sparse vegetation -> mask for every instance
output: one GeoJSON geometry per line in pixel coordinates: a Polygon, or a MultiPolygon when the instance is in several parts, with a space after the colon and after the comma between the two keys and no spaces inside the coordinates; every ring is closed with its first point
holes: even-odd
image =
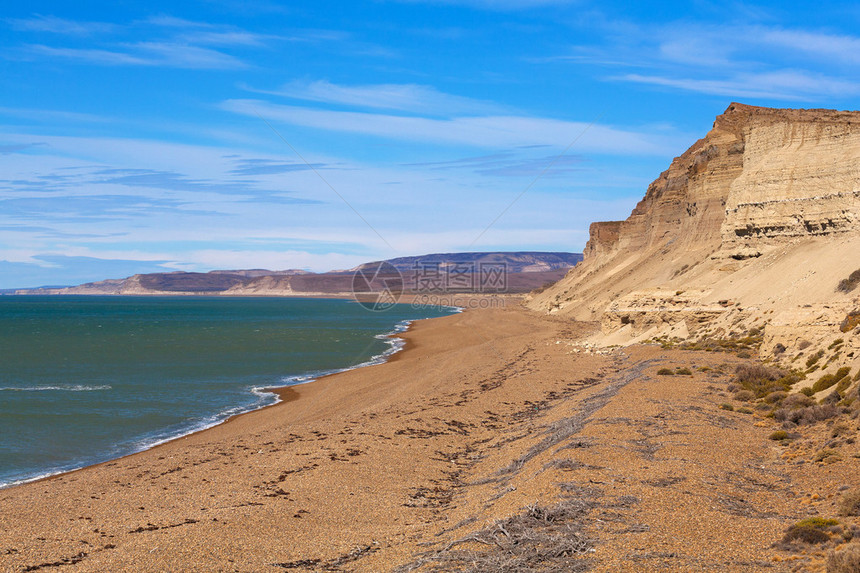
{"type": "Polygon", "coordinates": [[[758,399],[778,391],[787,391],[797,382],[802,379],[802,375],[795,372],[788,373],[776,368],[765,366],[761,364],[743,364],[736,367],[735,378],[735,383],[742,388],[754,394],[758,399]]]}
{"type": "Polygon", "coordinates": [[[675,374],[676,373],[672,370],[668,368],[662,368],[657,371],[657,375],[666,376],[670,376],[675,374]]]}
{"type": "Polygon", "coordinates": [[[734,407],[732,404],[726,403],[724,403],[720,405],[720,407],[721,409],[729,411],[734,411],[734,407]]]}
{"type": "Polygon", "coordinates": [[[679,375],[687,375],[691,376],[693,374],[691,370],[690,369],[685,367],[681,367],[676,370],[676,374],[679,375]]]}
{"type": "Polygon", "coordinates": [[[663,349],[677,348],[685,350],[716,352],[734,352],[739,354],[744,353],[749,357],[751,351],[757,351],[764,339],[760,329],[755,328],[743,336],[736,332],[731,332],[727,338],[711,338],[707,337],[694,341],[683,341],[666,337],[657,337],[649,341],[661,345],[663,349]]]}

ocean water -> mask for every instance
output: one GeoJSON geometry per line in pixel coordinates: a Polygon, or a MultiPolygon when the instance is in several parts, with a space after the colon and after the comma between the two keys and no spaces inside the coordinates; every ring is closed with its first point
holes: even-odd
{"type": "Polygon", "coordinates": [[[409,321],[450,314],[454,309],[434,308],[415,309],[407,305],[397,305],[385,312],[371,312],[350,301],[328,299],[177,297],[6,297],[0,297],[0,487],[116,458],[223,421],[232,415],[274,403],[278,398],[263,389],[305,382],[324,374],[379,361],[396,349],[398,343],[385,335],[405,328],[409,321]]]}

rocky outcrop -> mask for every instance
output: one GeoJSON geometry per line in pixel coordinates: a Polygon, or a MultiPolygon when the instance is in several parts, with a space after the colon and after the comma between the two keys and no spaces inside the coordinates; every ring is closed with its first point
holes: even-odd
{"type": "MultiPolygon", "coordinates": [[[[535,309],[601,323],[604,337],[619,343],[670,330],[676,335],[701,336],[716,332],[726,334],[753,323],[766,324],[789,344],[834,331],[836,336],[846,313],[858,307],[857,295],[837,290],[838,283],[860,267],[860,112],[771,109],[732,103],[716,120],[711,131],[679,157],[649,186],[643,198],[625,221],[592,224],[583,262],[554,286],[532,296],[528,304],[535,309]]],[[[769,334],[764,340],[774,346],[781,343],[769,334]]]]}

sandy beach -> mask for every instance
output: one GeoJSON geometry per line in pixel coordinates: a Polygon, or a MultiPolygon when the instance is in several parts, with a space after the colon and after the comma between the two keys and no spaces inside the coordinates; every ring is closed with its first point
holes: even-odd
{"type": "Polygon", "coordinates": [[[596,325],[539,315],[510,302],[506,308],[476,310],[416,323],[403,337],[407,347],[386,363],[345,372],[282,391],[283,402],[141,453],[53,478],[0,491],[0,571],[374,571],[485,570],[543,559],[545,570],[576,570],[588,564],[594,571],[792,570],[792,558],[772,547],[791,523],[835,504],[838,487],[852,481],[856,463],[814,464],[767,439],[777,423],[759,416],[720,409],[737,358],[729,354],[660,349],[654,345],[595,351],[576,342],[596,325]],[[657,376],[657,369],[687,367],[692,375],[657,376]]]}

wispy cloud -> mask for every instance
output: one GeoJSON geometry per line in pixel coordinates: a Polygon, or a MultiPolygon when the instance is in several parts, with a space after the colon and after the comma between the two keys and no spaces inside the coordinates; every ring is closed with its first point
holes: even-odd
{"type": "Polygon", "coordinates": [[[113,23],[70,20],[52,16],[36,15],[30,18],[22,19],[5,19],[14,30],[27,32],[50,33],[65,35],[84,36],[95,34],[112,33],[119,27],[113,23]]]}
{"type": "Polygon", "coordinates": [[[860,36],[748,23],[718,25],[684,21],[667,24],[649,25],[626,22],[603,22],[600,28],[603,37],[592,44],[572,46],[568,52],[530,61],[541,62],[564,61],[607,68],[627,69],[628,73],[606,74],[606,79],[734,98],[753,98],[798,101],[813,101],[817,99],[854,97],[860,90],[856,67],[860,62],[860,36]]]}
{"type": "Polygon", "coordinates": [[[600,153],[666,154],[677,148],[671,137],[645,132],[627,131],[603,125],[593,125],[587,122],[573,122],[547,118],[510,115],[498,115],[445,118],[413,117],[346,111],[321,110],[295,106],[279,105],[257,100],[228,100],[221,105],[224,109],[240,114],[255,117],[259,114],[270,120],[319,129],[363,134],[390,139],[416,141],[431,143],[447,143],[489,148],[510,147],[543,144],[565,147],[577,138],[577,151],[584,150],[600,153]]]}
{"type": "Polygon", "coordinates": [[[350,106],[449,116],[453,115],[497,113],[503,110],[503,106],[493,102],[480,100],[444,93],[431,86],[412,84],[340,85],[321,80],[316,81],[296,81],[283,85],[280,89],[268,91],[248,89],[255,92],[295,99],[350,106]]]}
{"type": "Polygon", "coordinates": [[[801,101],[825,95],[842,97],[860,94],[860,82],[843,80],[794,70],[787,70],[763,73],[741,73],[722,80],[679,78],[633,74],[615,77],[620,80],[715,95],[721,95],[734,98],[766,98],[801,101]]]}
{"type": "Polygon", "coordinates": [[[25,47],[26,51],[32,55],[73,60],[84,63],[113,66],[123,65],[138,66],[156,66],[195,69],[238,69],[246,67],[245,63],[233,56],[214,50],[186,44],[157,42],[141,42],[136,44],[124,45],[116,50],[76,48],[59,48],[42,45],[32,45],[25,47]]]}
{"type": "Polygon", "coordinates": [[[548,6],[564,6],[581,4],[582,0],[396,0],[403,3],[417,3],[436,4],[455,5],[490,10],[501,11],[524,10],[536,8],[544,8],[548,6]]]}
{"type": "MultiPolygon", "coordinates": [[[[575,155],[555,156],[523,157],[521,153],[507,152],[482,156],[461,158],[454,160],[405,164],[409,167],[422,167],[434,170],[466,170],[482,175],[509,177],[533,177],[542,173],[544,177],[562,176],[582,169],[583,158],[575,155]]],[[[529,146],[537,149],[544,146],[529,146]]]]}
{"type": "Polygon", "coordinates": [[[329,168],[329,166],[323,163],[310,164],[262,159],[239,159],[237,167],[229,172],[234,175],[245,176],[268,175],[288,173],[297,171],[318,170],[329,168]]]}
{"type": "Polygon", "coordinates": [[[17,153],[40,146],[40,143],[24,143],[22,144],[0,145],[0,154],[10,154],[17,153]]]}
{"type": "Polygon", "coordinates": [[[840,62],[848,64],[860,64],[860,37],[844,35],[775,28],[757,30],[760,32],[751,35],[751,41],[805,55],[830,62],[840,62]]]}

